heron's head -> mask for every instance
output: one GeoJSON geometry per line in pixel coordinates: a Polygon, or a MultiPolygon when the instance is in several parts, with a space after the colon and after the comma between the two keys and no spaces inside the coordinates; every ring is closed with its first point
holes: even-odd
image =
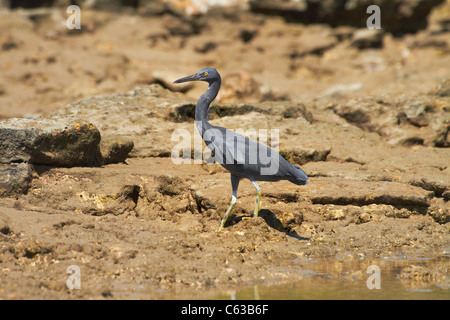
{"type": "Polygon", "coordinates": [[[221,79],[219,74],[216,69],[212,68],[206,68],[202,69],[196,73],[190,76],[184,77],[174,81],[174,83],[181,83],[191,81],[205,81],[209,83],[210,84],[221,79]]]}

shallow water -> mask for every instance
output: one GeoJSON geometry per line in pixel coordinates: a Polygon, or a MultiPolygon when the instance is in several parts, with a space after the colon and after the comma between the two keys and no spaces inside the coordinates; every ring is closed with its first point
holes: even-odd
{"type": "Polygon", "coordinates": [[[225,294],[218,295],[215,299],[229,299],[234,300],[249,299],[262,300],[267,299],[271,300],[276,299],[292,300],[303,299],[395,299],[446,300],[450,299],[450,279],[449,275],[450,255],[447,251],[443,255],[435,257],[396,255],[385,256],[377,259],[347,259],[343,257],[336,257],[335,259],[317,260],[303,258],[292,261],[299,267],[299,275],[298,280],[280,284],[266,283],[249,287],[225,294]]]}

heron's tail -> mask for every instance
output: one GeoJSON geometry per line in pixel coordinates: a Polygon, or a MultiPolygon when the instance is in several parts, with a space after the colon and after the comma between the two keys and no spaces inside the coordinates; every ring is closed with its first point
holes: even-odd
{"type": "Polygon", "coordinates": [[[288,180],[297,185],[308,185],[308,177],[304,171],[299,167],[292,164],[291,165],[289,172],[293,178],[288,180]]]}

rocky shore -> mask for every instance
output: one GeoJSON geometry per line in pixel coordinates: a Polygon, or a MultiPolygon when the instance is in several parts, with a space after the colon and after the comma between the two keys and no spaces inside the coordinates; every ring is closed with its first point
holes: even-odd
{"type": "MultiPolygon", "coordinates": [[[[343,257],[350,259],[369,259],[397,253],[448,257],[450,209],[450,103],[448,1],[380,1],[381,8],[389,3],[382,30],[365,33],[365,20],[352,19],[365,1],[353,1],[355,7],[341,9],[334,0],[327,6],[310,1],[242,1],[239,7],[211,8],[209,14],[189,15],[183,1],[175,5],[162,1],[141,1],[124,9],[115,2],[92,1],[93,7],[83,9],[83,28],[78,32],[61,29],[58,23],[65,17],[63,0],[44,8],[20,9],[3,4],[0,45],[0,114],[0,299],[40,298],[134,298],[197,297],[250,284],[292,281],[300,276],[295,259],[343,257]],[[205,66],[217,67],[223,76],[222,90],[210,111],[210,123],[233,129],[278,129],[280,153],[291,162],[302,167],[310,177],[309,186],[299,187],[287,182],[261,183],[263,195],[260,218],[246,220],[253,212],[255,193],[250,181],[241,182],[236,207],[223,233],[214,232],[230,201],[231,189],[228,173],[218,164],[173,163],[171,156],[177,143],[172,136],[176,129],[191,133],[183,146],[192,159],[204,149],[195,144],[194,110],[197,97],[206,89],[203,84],[174,87],[170,82],[205,66]],[[69,290],[66,285],[67,266],[78,265],[82,273],[82,290],[69,290]]],[[[448,261],[438,271],[410,265],[402,271],[402,279],[418,271],[442,279],[448,261]]]]}

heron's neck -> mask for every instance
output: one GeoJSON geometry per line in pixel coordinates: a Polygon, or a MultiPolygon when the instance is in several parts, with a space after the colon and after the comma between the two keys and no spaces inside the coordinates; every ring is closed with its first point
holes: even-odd
{"type": "Polygon", "coordinates": [[[207,119],[209,107],[211,103],[216,97],[219,91],[221,83],[221,80],[218,80],[211,83],[208,88],[206,92],[200,97],[197,103],[195,111],[195,118],[196,122],[202,126],[202,132],[206,129],[211,126],[208,122],[207,119]]]}

